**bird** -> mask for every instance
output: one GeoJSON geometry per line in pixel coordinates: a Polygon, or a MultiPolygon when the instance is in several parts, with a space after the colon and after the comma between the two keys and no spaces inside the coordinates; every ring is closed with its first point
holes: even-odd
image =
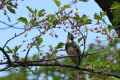
{"type": "Polygon", "coordinates": [[[81,51],[78,44],[74,41],[74,37],[73,34],[72,34],[69,32],[68,31],[67,41],[65,45],[65,49],[68,55],[79,55],[75,57],[70,57],[75,66],[79,66],[80,64],[80,56],[79,56],[81,53],[81,51]]]}

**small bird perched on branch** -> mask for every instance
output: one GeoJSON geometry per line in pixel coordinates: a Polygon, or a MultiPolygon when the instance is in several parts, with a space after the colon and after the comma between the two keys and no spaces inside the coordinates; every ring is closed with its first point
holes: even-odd
{"type": "Polygon", "coordinates": [[[71,57],[72,61],[75,65],[75,66],[79,66],[80,62],[80,56],[79,56],[81,52],[77,43],[75,42],[74,41],[74,36],[69,32],[68,31],[67,41],[65,47],[66,51],[68,55],[78,55],[75,57],[71,57]]]}

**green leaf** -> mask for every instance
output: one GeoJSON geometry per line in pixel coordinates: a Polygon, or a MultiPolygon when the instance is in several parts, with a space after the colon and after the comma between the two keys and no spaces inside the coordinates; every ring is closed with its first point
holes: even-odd
{"type": "Polygon", "coordinates": [[[47,45],[44,45],[40,46],[40,48],[42,48],[46,46],[47,45]]]}
{"type": "Polygon", "coordinates": [[[101,16],[100,16],[96,14],[94,15],[94,19],[101,20],[102,20],[101,16]]]}
{"type": "Polygon", "coordinates": [[[107,14],[104,12],[100,12],[100,16],[103,17],[107,14]]]}
{"type": "Polygon", "coordinates": [[[55,50],[54,52],[55,54],[58,53],[58,50],[55,50]]]}
{"type": "Polygon", "coordinates": [[[112,31],[112,25],[108,25],[108,29],[109,33],[112,31]]]}
{"type": "Polygon", "coordinates": [[[13,0],[7,0],[6,2],[7,4],[11,2],[13,0]]]}
{"type": "Polygon", "coordinates": [[[35,7],[35,12],[34,10],[35,14],[37,13],[37,9],[35,7]]]}
{"type": "Polygon", "coordinates": [[[56,47],[56,49],[62,48],[65,44],[61,42],[62,43],[59,43],[56,47]]]}
{"type": "Polygon", "coordinates": [[[35,55],[31,58],[34,60],[36,60],[38,56],[36,55],[35,55]]]}
{"type": "Polygon", "coordinates": [[[112,5],[110,9],[116,9],[120,8],[120,3],[116,1],[112,4],[112,5]]]}
{"type": "Polygon", "coordinates": [[[12,7],[17,8],[17,6],[16,5],[12,5],[12,7]]]}
{"type": "Polygon", "coordinates": [[[12,50],[7,46],[6,45],[7,50],[6,53],[12,53],[12,50]]]}
{"type": "Polygon", "coordinates": [[[38,36],[37,41],[39,44],[43,42],[43,39],[39,37],[38,36]]]}
{"type": "Polygon", "coordinates": [[[78,19],[81,17],[77,14],[76,13],[74,19],[78,20],[78,19]]]}
{"type": "Polygon", "coordinates": [[[59,8],[61,4],[62,3],[58,0],[54,0],[54,2],[59,8]]]}
{"type": "Polygon", "coordinates": [[[52,51],[53,49],[52,45],[49,45],[49,47],[52,51]]]}
{"type": "Polygon", "coordinates": [[[118,9],[117,8],[114,12],[113,16],[113,20],[112,24],[115,26],[117,26],[119,24],[120,20],[120,16],[119,13],[120,15],[120,10],[118,9]]]}
{"type": "Polygon", "coordinates": [[[31,46],[35,46],[35,44],[34,43],[30,43],[31,46]]]}
{"type": "Polygon", "coordinates": [[[69,5],[65,5],[60,9],[64,9],[63,10],[67,8],[71,8],[71,6],[69,5]]]}
{"type": "Polygon", "coordinates": [[[43,9],[39,11],[38,14],[39,17],[42,17],[44,15],[42,13],[46,10],[44,9],[43,9]]]}
{"type": "Polygon", "coordinates": [[[46,17],[48,18],[47,21],[50,22],[50,25],[53,25],[55,22],[56,17],[52,14],[48,14],[46,17]]]}
{"type": "Polygon", "coordinates": [[[82,16],[83,19],[87,19],[87,16],[85,15],[82,16]]]}
{"type": "Polygon", "coordinates": [[[46,17],[53,19],[55,19],[55,16],[52,14],[48,14],[46,17]]]}
{"type": "Polygon", "coordinates": [[[15,14],[15,10],[10,7],[7,7],[8,11],[15,14]]]}
{"type": "Polygon", "coordinates": [[[21,17],[17,19],[19,22],[24,22],[22,23],[28,24],[28,22],[26,18],[22,17],[21,17]]]}
{"type": "Polygon", "coordinates": [[[38,50],[39,50],[39,47],[40,45],[43,41],[43,39],[39,37],[35,40],[37,40],[37,43],[35,45],[38,50]]]}
{"type": "Polygon", "coordinates": [[[34,11],[28,6],[26,6],[30,13],[31,12],[33,15],[34,11]]]}
{"type": "Polygon", "coordinates": [[[91,24],[92,19],[91,21],[91,19],[86,19],[84,23],[85,24],[91,24]]]}
{"type": "Polygon", "coordinates": [[[18,45],[20,46],[16,46],[13,50],[15,54],[22,45],[18,45]]]}
{"type": "Polygon", "coordinates": [[[78,42],[80,42],[83,38],[84,37],[80,37],[79,39],[78,37],[78,42]]]}
{"type": "Polygon", "coordinates": [[[87,2],[89,0],[78,0],[80,1],[87,2]]]}

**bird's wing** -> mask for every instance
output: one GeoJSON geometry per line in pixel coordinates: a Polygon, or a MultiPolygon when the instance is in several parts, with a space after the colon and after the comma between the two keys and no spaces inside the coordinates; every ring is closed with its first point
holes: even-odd
{"type": "Polygon", "coordinates": [[[74,47],[73,45],[74,49],[78,52],[79,55],[81,52],[79,46],[76,42],[73,42],[74,47]]]}

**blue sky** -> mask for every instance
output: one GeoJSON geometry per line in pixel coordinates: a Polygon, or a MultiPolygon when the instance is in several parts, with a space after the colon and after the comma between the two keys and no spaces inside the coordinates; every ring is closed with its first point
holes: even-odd
{"type": "MultiPolygon", "coordinates": [[[[57,8],[58,9],[56,5],[54,4],[53,0],[25,0],[23,1],[19,1],[18,4],[19,5],[15,15],[10,13],[8,13],[11,19],[11,22],[10,23],[7,21],[7,17],[3,15],[3,13],[4,12],[0,11],[0,20],[1,20],[9,24],[14,24],[14,23],[18,21],[16,19],[20,17],[24,17],[28,18],[28,14],[29,12],[26,7],[27,6],[31,7],[32,9],[36,9],[35,8],[39,10],[44,9],[46,10],[47,14],[51,13],[54,14],[54,12],[57,12],[57,8]]],[[[81,15],[86,14],[90,18],[94,19],[93,18],[94,13],[99,13],[101,10],[98,6],[94,1],[95,0],[90,0],[87,2],[80,2],[75,5],[72,6],[72,9],[78,8],[80,9],[79,14],[81,15]]],[[[58,44],[56,43],[62,42],[66,42],[67,33],[66,33],[62,30],[55,30],[55,31],[58,35],[60,37],[56,38],[52,38],[47,34],[43,36],[44,41],[43,44],[48,45],[52,45],[54,46],[58,44]]],[[[0,42],[0,46],[4,46],[3,45],[9,38],[13,37],[15,33],[17,34],[23,31],[24,30],[20,30],[9,28],[11,29],[1,30],[0,31],[0,38],[1,36],[0,42]]],[[[10,42],[8,45],[12,48],[17,45],[22,44],[23,39],[24,41],[24,36],[25,35],[21,36],[10,42]]],[[[94,33],[90,33],[89,37],[88,38],[89,40],[87,41],[87,45],[90,43],[95,41],[94,38],[95,40],[95,35],[94,33]]],[[[28,38],[25,40],[28,40],[37,34],[38,34],[36,30],[32,30],[31,32],[28,32],[28,38]]],[[[60,0],[62,4],[63,5],[68,3],[73,0],[60,0]]],[[[25,24],[19,23],[19,24],[15,26],[18,27],[23,27],[24,25],[25,24]]],[[[92,22],[94,23],[88,26],[88,27],[92,28],[94,26],[95,22],[92,22]]],[[[2,27],[6,27],[7,26],[1,23],[0,24],[2,27]]],[[[106,16],[105,18],[108,23],[110,22],[108,20],[106,16]]],[[[0,57],[1,60],[3,58],[1,57],[0,57]]],[[[21,55],[25,55],[23,54],[21,53],[21,55]]],[[[0,54],[2,54],[1,52],[0,54]]]]}

